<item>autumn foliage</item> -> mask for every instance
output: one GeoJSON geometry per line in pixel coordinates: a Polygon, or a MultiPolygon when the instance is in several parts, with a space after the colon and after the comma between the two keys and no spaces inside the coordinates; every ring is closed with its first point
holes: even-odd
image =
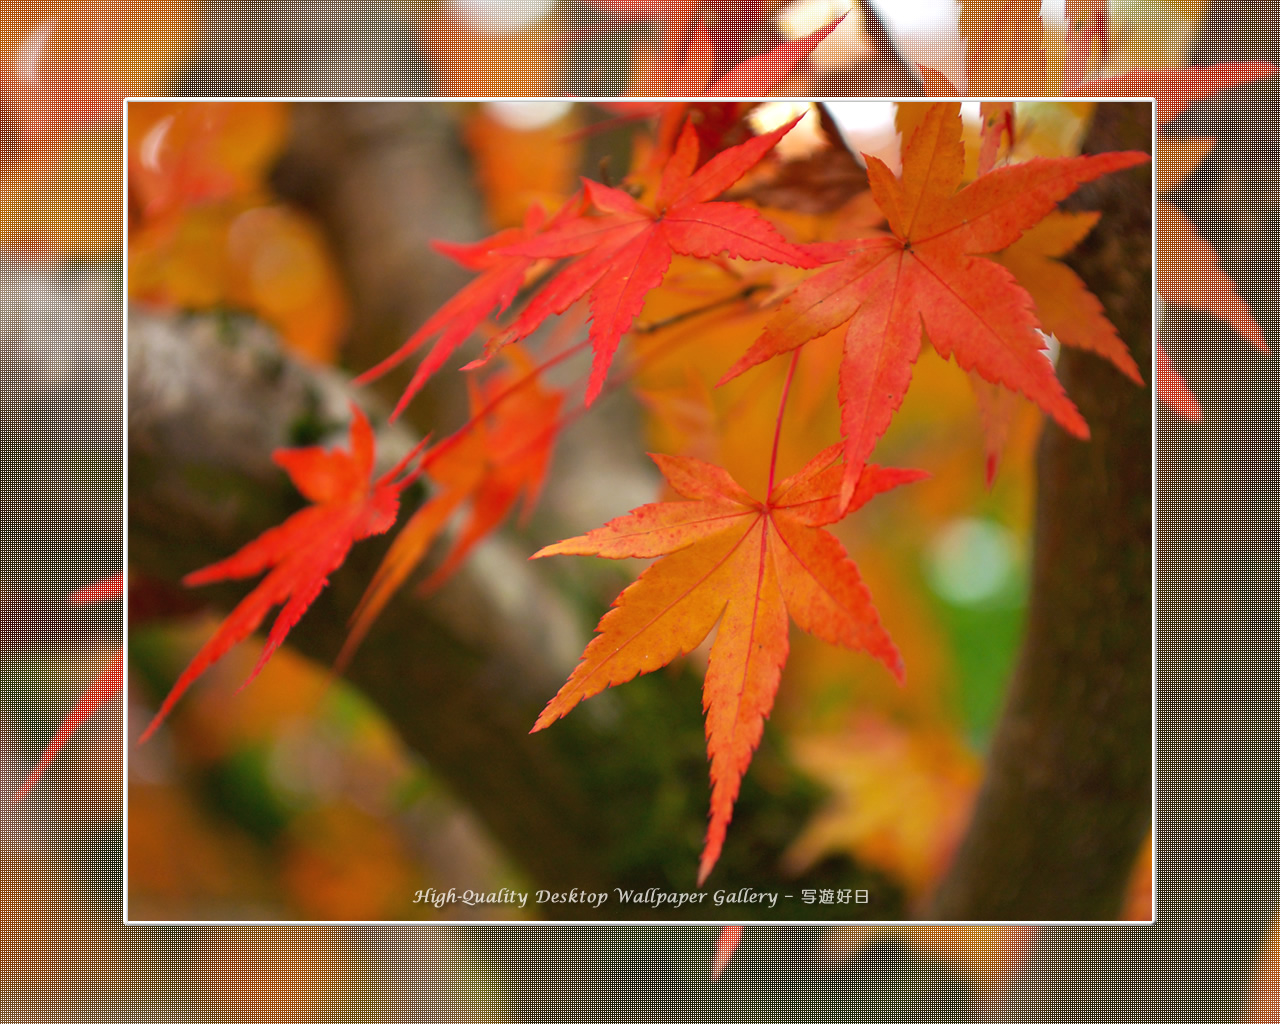
{"type": "MultiPolygon", "coordinates": [[[[1005,391],[1022,394],[1083,441],[1089,430],[1046,357],[1047,336],[1096,351],[1140,385],[1144,375],[1081,282],[1058,260],[1096,223],[1096,217],[1058,212],[1056,204],[1086,181],[1146,162],[1146,153],[1020,158],[1013,121],[992,118],[969,143],[980,149],[977,175],[966,171],[966,130],[956,102],[900,107],[901,171],[869,156],[865,174],[828,117],[809,122],[807,152],[783,158],[777,147],[801,122],[754,130],[751,104],[674,104],[648,111],[654,131],[638,135],[632,167],[620,183],[587,178],[551,212],[533,205],[519,224],[477,242],[438,242],[439,251],[476,275],[395,352],[363,374],[362,384],[417,359],[393,418],[474,338],[468,373],[470,419],[375,479],[374,433],[363,413],[354,408],[348,449],[282,451],[275,457],[311,505],[234,555],[187,577],[190,586],[267,573],[184,670],[142,738],[148,738],[195,679],[283,605],[250,679],[279,645],[356,542],[392,528],[403,490],[421,475],[432,493],[400,529],[353,622],[343,663],[375,626],[376,617],[458,516],[466,517],[448,555],[423,586],[437,589],[522,500],[526,512],[538,498],[561,431],[605,396],[630,384],[684,450],[652,456],[677,499],[644,505],[585,534],[533,553],[658,559],[618,596],[567,682],[532,725],[535,733],[569,713],[579,702],[692,652],[714,629],[703,694],[712,788],[710,820],[697,878],[704,882],[720,855],[744,774],[760,742],[789,656],[789,623],[832,645],[868,654],[902,684],[905,665],[854,562],[832,532],[874,497],[927,474],[871,464],[870,455],[901,404],[926,345],[970,374],[991,411],[1005,391]],[[807,407],[838,406],[839,441],[812,427],[783,436],[794,385],[807,407]],[[703,458],[711,434],[734,422],[769,443],[724,452],[724,466],[703,458]],[[653,385],[658,365],[683,365],[685,412],[678,416],[653,385]],[[580,397],[551,382],[551,370],[590,354],[580,397]],[[765,363],[789,353],[774,412],[762,413],[759,382],[780,383],[765,363]],[[684,326],[715,321],[741,325],[699,345],[684,326]],[[821,179],[834,192],[824,215],[813,214],[808,185],[821,179]],[[580,305],[591,323],[584,340],[564,330],[580,305]],[[844,338],[837,364],[828,361],[833,331],[844,338]]],[[[993,472],[1003,432],[991,430],[988,472],[993,472]]]]}
{"type": "MultiPolygon", "coordinates": [[[[673,495],[531,554],[658,559],[619,594],[568,680],[532,726],[537,733],[593,695],[687,655],[713,633],[704,689],[712,810],[697,880],[706,880],[722,849],[742,778],[759,743],[788,659],[790,622],[831,645],[867,653],[901,683],[905,666],[842,539],[870,498],[925,475],[870,462],[932,350],[968,375],[986,434],[986,482],[994,477],[1021,398],[1085,444],[1090,430],[1049,359],[1052,342],[1094,352],[1139,386],[1153,381],[1166,404],[1191,419],[1201,415],[1193,394],[1161,347],[1152,370],[1138,365],[1097,299],[1063,261],[1098,225],[1098,214],[1057,208],[1083,183],[1146,163],[1147,153],[1084,155],[1029,132],[1022,106],[984,101],[979,125],[966,124],[957,102],[899,103],[897,154],[854,155],[827,114],[763,123],[755,102],[645,103],[610,110],[635,143],[621,180],[596,172],[485,239],[436,241],[438,252],[474,275],[401,346],[355,379],[367,385],[404,363],[417,364],[390,417],[400,419],[427,383],[465,349],[469,418],[378,476],[374,429],[354,405],[346,448],[281,450],[274,456],[310,505],[233,555],[186,577],[191,586],[266,574],[190,662],[142,736],[149,737],[195,680],[283,606],[249,679],[253,679],[358,542],[393,529],[404,492],[422,479],[430,492],[400,527],[352,622],[340,665],[371,635],[379,613],[447,535],[451,548],[421,586],[436,591],[518,506],[526,517],[538,501],[562,431],[615,391],[631,390],[646,407],[650,431],[673,450],[652,456],[673,495]],[[564,374],[588,358],[580,389],[564,374]]],[[[268,320],[294,350],[330,361],[348,318],[337,274],[316,226],[272,195],[265,174],[283,144],[287,113],[281,104],[132,104],[127,138],[130,299],[164,309],[238,309],[268,320]]],[[[1266,62],[1113,74],[1106,5],[1071,2],[1061,38],[1044,26],[1036,3],[963,4],[959,26],[968,58],[956,82],[929,67],[916,68],[928,93],[948,101],[963,95],[1154,96],[1159,127],[1158,287],[1165,301],[1207,311],[1265,352],[1261,331],[1208,246],[1168,197],[1208,154],[1214,140],[1174,138],[1167,127],[1190,103],[1275,72],[1266,62]]],[[[778,4],[594,2],[602,30],[631,33],[630,94],[757,96],[809,81],[811,57],[847,14],[788,38],[774,20],[778,4]]],[[[58,35],[45,25],[7,44],[21,59],[1,84],[23,154],[56,151],[60,124],[99,126],[120,90],[66,88],[67,109],[45,109],[31,90],[58,65],[58,35]]],[[[19,795],[23,795],[77,726],[123,685],[118,655],[67,718],[19,795]]],[[[78,601],[119,596],[118,579],[79,594],[78,601]]],[[[25,226],[12,240],[39,249],[38,232],[25,226]]]]}
{"type": "Polygon", "coordinates": [[[231,613],[182,674],[139,741],[148,740],[190,684],[225,653],[256,630],[274,606],[283,605],[260,656],[244,685],[249,684],[327,583],[328,576],[342,564],[354,542],[388,531],[395,521],[401,492],[418,473],[407,468],[418,453],[416,449],[380,478],[373,480],[374,436],[370,424],[358,407],[351,407],[350,450],[298,449],[275,452],[275,460],[288,474],[301,494],[313,503],[223,561],[188,575],[184,581],[191,586],[267,573],[266,577],[231,613]]]}
{"type": "Polygon", "coordinates": [[[564,716],[581,700],[687,654],[718,624],[707,672],[703,699],[712,779],[711,819],[698,877],[701,885],[718,859],[741,780],[760,740],[788,654],[788,616],[806,631],[831,643],[872,654],[901,682],[904,673],[901,657],[883,628],[856,568],[836,539],[821,528],[883,492],[924,474],[867,466],[845,511],[838,498],[842,474],[837,446],[831,446],[796,475],[770,487],[767,501],[756,501],[720,468],[692,458],[654,456],[670,487],[689,501],[645,506],[586,535],[543,548],[532,557],[560,554],[593,555],[610,558],[664,556],[618,597],[567,683],[539,716],[535,731],[564,716]]]}
{"type": "Polygon", "coordinates": [[[872,191],[891,233],[852,241],[837,263],[798,287],[750,350],[726,373],[727,378],[847,323],[840,386],[846,469],[840,501],[848,503],[862,466],[904,397],[926,331],[935,351],[985,380],[1024,394],[1076,436],[1088,437],[1088,427],[1063,391],[1043,353],[1045,346],[1032,297],[1003,266],[973,257],[1007,248],[1085,180],[1147,160],[1146,155],[1132,153],[1032,161],[990,171],[957,194],[963,163],[960,122],[955,110],[941,105],[929,109],[904,147],[902,175],[894,177],[880,159],[867,159],[872,191]]]}

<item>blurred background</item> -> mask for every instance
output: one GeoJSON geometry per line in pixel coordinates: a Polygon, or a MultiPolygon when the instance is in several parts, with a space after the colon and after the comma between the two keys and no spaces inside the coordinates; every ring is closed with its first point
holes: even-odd
{"type": "MultiPolygon", "coordinates": [[[[119,607],[67,608],[67,593],[120,568],[120,310],[128,234],[130,306],[148,327],[192,344],[167,372],[200,372],[197,323],[235,332],[249,319],[312,372],[360,372],[396,346],[464,280],[426,247],[432,237],[468,241],[507,225],[627,144],[613,111],[561,103],[386,106],[132,104],[125,135],[122,97],[606,95],[638,90],[664,68],[663,27],[644,3],[321,6],[301,18],[254,5],[23,5],[4,15],[2,33],[5,502],[3,732],[5,793],[15,790],[45,739],[119,643],[119,607]]],[[[1139,931],[1007,927],[753,928],[718,986],[707,983],[715,928],[121,927],[121,736],[114,709],[93,718],[25,803],[3,811],[4,1005],[32,1019],[112,1012],[186,1019],[313,1020],[420,1016],[425,1005],[462,1019],[607,1018],[643,1007],[681,1020],[717,1012],[889,1019],[1080,1018],[1195,1012],[1194,1020],[1275,1019],[1277,994],[1270,925],[1273,726],[1265,713],[1266,647],[1269,465],[1269,367],[1207,317],[1167,317],[1161,333],[1207,410],[1201,428],[1162,415],[1161,508],[1163,767],[1159,926],[1139,931]],[[1180,969],[1181,958],[1213,952],[1211,977],[1180,969]]],[[[908,496],[845,539],[909,665],[910,693],[889,693],[873,669],[818,646],[796,645],[774,722],[783,742],[756,762],[740,807],[782,878],[869,879],[907,915],[928,896],[967,817],[1025,614],[1034,417],[1019,421],[994,488],[984,487],[982,440],[965,381],[935,364],[923,366],[883,461],[929,468],[936,480],[928,502],[908,496]]],[[[165,736],[130,756],[128,877],[133,917],[194,920],[399,918],[406,890],[527,884],[526,867],[380,712],[393,695],[358,693],[330,675],[324,639],[301,634],[300,653],[282,651],[248,691],[234,693],[257,651],[237,652],[189,694],[165,736]]],[[[1266,83],[1195,108],[1174,128],[1219,144],[1179,195],[1269,332],[1273,155],[1274,89],[1266,83]]],[[[503,608],[495,586],[532,546],[590,526],[651,497],[652,479],[636,446],[626,461],[589,429],[567,437],[539,518],[487,548],[427,629],[442,662],[471,672],[503,608]]],[[[948,5],[919,3],[888,12],[858,5],[781,89],[796,96],[906,93],[904,63],[964,74],[964,48],[948,5]]],[[[1233,8],[1181,3],[1112,10],[1116,68],[1251,58],[1273,52],[1275,25],[1233,8]]],[[[130,717],[142,723],[217,619],[217,609],[145,572],[130,596],[130,717]]],[[[694,667],[670,674],[683,720],[636,684],[617,691],[630,734],[673,732],[693,739],[635,788],[674,820],[699,820],[707,797],[694,667]]],[[[491,693],[515,666],[545,701],[621,576],[544,597],[539,621],[510,627],[510,649],[483,663],[491,693]]],[[[848,5],[799,3],[740,16],[706,3],[718,60],[760,51],[817,30],[848,5]]],[[[259,449],[240,468],[266,501],[222,509],[220,546],[278,520],[288,498],[259,449]]],[[[458,421],[457,395],[437,388],[413,414],[418,428],[458,421]]],[[[603,415],[612,437],[645,430],[645,408],[620,402],[603,415]]],[[[169,577],[202,563],[204,521],[192,519],[169,577]]],[[[1152,897],[1140,858],[1125,915],[1146,920],[1152,897]]],[[[868,150],[887,124],[883,110],[847,119],[868,150]]],[[[132,487],[153,483],[146,450],[131,453],[132,487]]],[[[698,830],[669,855],[673,874],[696,854],[698,830]]],[[[227,483],[179,481],[201,495],[227,483]]]]}

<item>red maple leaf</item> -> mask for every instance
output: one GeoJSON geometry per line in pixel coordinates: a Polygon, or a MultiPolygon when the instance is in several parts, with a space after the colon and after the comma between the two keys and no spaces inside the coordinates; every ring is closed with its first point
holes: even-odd
{"type": "Polygon", "coordinates": [[[1169,123],[1192,104],[1213,96],[1226,89],[1234,88],[1276,73],[1277,68],[1271,63],[1256,61],[1164,70],[1138,70],[1080,83],[1069,93],[1073,97],[1151,97],[1156,100],[1157,120],[1160,125],[1169,123]]]}
{"type": "Polygon", "coordinates": [[[298,490],[314,504],[267,531],[228,558],[185,576],[183,582],[189,586],[254,576],[270,570],[257,587],[234,608],[180,676],[138,742],[147,740],[196,678],[254,631],[273,607],[282,605],[259,659],[243,685],[252,681],[346,558],[355,541],[386,532],[396,520],[401,492],[418,474],[419,468],[404,472],[410,461],[420,453],[420,444],[390,471],[374,481],[375,436],[365,415],[353,403],[349,450],[312,447],[275,451],[273,458],[289,475],[298,490]]]}
{"type": "Polygon", "coordinates": [[[1162,345],[1157,347],[1157,386],[1160,399],[1181,416],[1195,423],[1202,421],[1202,412],[1198,402],[1183,378],[1174,368],[1162,345]]]}
{"type": "Polygon", "coordinates": [[[743,96],[767,96],[798,69],[813,52],[848,16],[846,11],[833,21],[802,37],[782,43],[765,52],[745,59],[709,85],[705,91],[705,95],[730,97],[743,96]]]}
{"type": "MultiPolygon", "coordinates": [[[[117,650],[107,667],[94,679],[85,693],[66,716],[44,750],[39,760],[12,799],[15,804],[25,798],[72,735],[101,707],[123,689],[122,651],[117,650]]],[[[123,591],[123,576],[115,576],[83,588],[69,595],[68,602],[73,605],[80,606],[121,598],[123,591]]]]}
{"type": "Polygon", "coordinates": [[[902,177],[895,177],[879,159],[868,158],[868,173],[874,197],[888,220],[890,235],[849,241],[846,258],[800,284],[747,353],[724,375],[724,380],[847,323],[839,389],[846,474],[841,500],[850,499],[861,467],[904,397],[925,331],[940,356],[954,355],[962,368],[1028,397],[1075,436],[1088,437],[1088,427],[1054,375],[1031,298],[1006,268],[979,256],[1008,247],[1079,185],[1100,175],[1150,160],[1145,153],[1115,153],[1073,158],[1037,159],[989,172],[958,192],[964,157],[959,104],[937,104],[930,109],[904,148],[902,177]]]}
{"type": "Polygon", "coordinates": [[[765,5],[759,0],[654,0],[590,0],[592,6],[609,11],[617,16],[616,24],[649,20],[660,22],[663,32],[663,48],[665,53],[678,54],[687,49],[698,27],[709,22],[717,26],[718,34],[725,38],[725,45],[731,45],[762,25],[766,18],[765,5]]]}
{"type": "Polygon", "coordinates": [[[633,68],[627,94],[635,96],[687,96],[701,94],[728,96],[766,96],[796,71],[822,40],[844,20],[848,11],[805,37],[788,41],[770,20],[770,9],[778,6],[753,0],[690,0],[674,3],[656,3],[645,0],[595,0],[593,5],[613,12],[617,17],[606,25],[590,27],[573,35],[598,34],[601,28],[619,27],[629,22],[650,21],[659,24],[661,45],[647,63],[642,57],[633,68]]]}
{"type": "MultiPolygon", "coordinates": [[[[767,501],[756,501],[722,469],[693,457],[652,456],[672,488],[690,501],[645,505],[582,536],[542,548],[533,558],[559,554],[594,555],[611,558],[664,556],[623,591],[600,622],[575,671],[537,719],[533,732],[547,727],[588,696],[662,667],[699,645],[718,621],[719,627],[710,654],[703,699],[713,788],[709,826],[697,880],[701,885],[718,859],[742,778],[759,743],[788,653],[788,613],[802,629],[831,643],[872,654],[901,681],[904,671],[899,653],[882,626],[858,572],[837,539],[821,527],[842,518],[837,499],[844,470],[838,465],[840,445],[830,446],[795,475],[771,488],[767,501]]],[[[919,472],[867,466],[850,505],[858,507],[877,494],[925,475],[919,472]]]]}
{"type": "Polygon", "coordinates": [[[119,600],[123,595],[123,575],[116,575],[82,588],[69,595],[67,599],[68,603],[74,606],[81,607],[109,600],[119,600]]]}
{"type": "Polygon", "coordinates": [[[710,202],[757,164],[794,125],[795,121],[719,153],[698,169],[699,146],[694,126],[687,122],[660,180],[651,206],[642,204],[626,192],[584,179],[586,196],[599,215],[578,217],[531,240],[503,247],[499,254],[539,258],[578,257],[541,289],[510,327],[489,344],[486,357],[505,344],[527,336],[552,314],[559,314],[590,292],[594,361],[586,392],[587,405],[599,394],[622,335],[631,327],[649,292],[662,281],[674,253],[708,259],[722,255],[808,267],[820,265],[809,252],[790,243],[761,214],[736,202],[710,202]]]}

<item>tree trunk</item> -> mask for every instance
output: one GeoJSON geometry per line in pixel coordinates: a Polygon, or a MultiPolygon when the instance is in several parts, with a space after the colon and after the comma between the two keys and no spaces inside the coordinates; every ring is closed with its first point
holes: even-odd
{"type": "MultiPolygon", "coordinates": [[[[1273,507],[1280,488],[1274,453],[1280,449],[1280,370],[1233,331],[1203,314],[1171,308],[1161,325],[1160,340],[1201,401],[1205,422],[1192,424],[1161,408],[1159,417],[1158,614],[1158,729],[1157,924],[1139,929],[1047,928],[1006,1001],[1001,1021],[1240,1021],[1260,945],[1276,912],[1275,880],[1280,872],[1275,838],[1280,808],[1280,725],[1274,706],[1277,618],[1273,566],[1280,554],[1273,507]]],[[[1216,251],[1275,348],[1276,264],[1280,254],[1280,192],[1275,127],[1280,121],[1280,84],[1272,77],[1196,105],[1171,126],[1176,133],[1218,138],[1211,156],[1172,199],[1189,214],[1216,251]]],[[[1280,19],[1271,5],[1212,3],[1192,63],[1272,59],[1280,46],[1280,19]]]]}
{"type": "MultiPolygon", "coordinates": [[[[932,906],[936,917],[952,920],[1110,920],[1118,914],[1129,873],[1151,821],[1152,652],[1151,609],[1152,382],[1140,389],[1108,363],[1089,353],[1063,348],[1057,372],[1090,426],[1091,438],[1082,443],[1046,420],[1038,457],[1031,604],[1021,658],[995,735],[975,814],[932,906]]],[[[1103,305],[1140,366],[1150,366],[1152,314],[1150,168],[1138,168],[1107,177],[1077,192],[1076,204],[1103,212],[1098,226],[1069,261],[1103,305]]],[[[1150,150],[1153,117],[1147,104],[1100,105],[1084,151],[1150,150]]]]}

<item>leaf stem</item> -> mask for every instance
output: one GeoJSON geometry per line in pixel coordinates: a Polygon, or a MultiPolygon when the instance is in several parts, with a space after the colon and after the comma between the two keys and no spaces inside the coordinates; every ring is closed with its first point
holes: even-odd
{"type": "Polygon", "coordinates": [[[650,334],[679,324],[688,320],[723,307],[742,301],[763,290],[764,286],[760,284],[750,284],[731,294],[701,306],[682,311],[659,321],[633,327],[631,333],[636,334],[650,334]]]}
{"type": "Polygon", "coordinates": [[[777,459],[783,419],[792,382],[799,359],[801,348],[795,348],[783,386],[780,402],[772,449],[766,497],[766,502],[772,496],[774,485],[777,459]]]}

